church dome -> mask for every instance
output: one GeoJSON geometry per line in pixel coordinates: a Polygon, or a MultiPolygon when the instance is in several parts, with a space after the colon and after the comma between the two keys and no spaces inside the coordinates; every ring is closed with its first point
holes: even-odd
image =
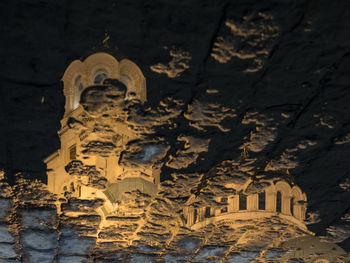
{"type": "Polygon", "coordinates": [[[87,57],[84,61],[78,60],[74,60],[67,68],[62,78],[64,85],[64,94],[66,98],[65,115],[66,116],[79,107],[80,101],[80,96],[84,89],[93,85],[102,85],[104,80],[108,78],[111,79],[116,79],[123,83],[127,88],[126,99],[130,98],[137,99],[142,102],[146,102],[146,81],[144,76],[139,67],[131,61],[127,59],[123,59],[119,61],[110,54],[103,52],[98,52],[87,57]]]}

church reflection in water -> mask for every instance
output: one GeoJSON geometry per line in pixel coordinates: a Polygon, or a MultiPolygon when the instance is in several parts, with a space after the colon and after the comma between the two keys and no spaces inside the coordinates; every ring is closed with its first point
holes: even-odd
{"type": "MultiPolygon", "coordinates": [[[[165,137],[157,137],[154,127],[165,119],[161,114],[152,112],[148,115],[144,113],[146,99],[146,80],[139,67],[128,59],[118,60],[108,53],[96,53],[82,61],[76,60],[70,64],[63,76],[64,94],[66,98],[65,112],[59,133],[61,148],[44,160],[47,165],[48,189],[57,196],[57,212],[60,222],[58,248],[55,257],[64,262],[75,258],[76,262],[142,262],[337,262],[345,252],[335,244],[323,243],[308,230],[304,222],[307,204],[306,194],[289,178],[254,175],[249,167],[254,166],[254,160],[242,158],[236,161],[225,161],[204,175],[174,175],[172,181],[161,181],[162,161],[170,148],[165,137]]],[[[165,116],[172,115],[169,109],[164,111],[165,116]]]]}

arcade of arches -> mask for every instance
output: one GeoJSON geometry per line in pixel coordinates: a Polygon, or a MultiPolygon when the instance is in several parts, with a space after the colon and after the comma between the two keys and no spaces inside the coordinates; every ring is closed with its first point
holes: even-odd
{"type": "Polygon", "coordinates": [[[223,197],[217,197],[216,201],[222,204],[223,207],[217,208],[208,207],[196,208],[189,203],[184,213],[187,226],[196,228],[200,226],[201,227],[208,223],[212,223],[218,220],[222,220],[231,218],[238,219],[260,218],[261,217],[276,215],[280,215],[290,219],[292,218],[305,228],[303,225],[303,220],[305,219],[306,207],[306,203],[307,199],[305,195],[298,186],[291,187],[286,181],[279,181],[276,183],[271,182],[271,185],[259,193],[251,194],[245,194],[241,192],[239,194],[223,197]]]}

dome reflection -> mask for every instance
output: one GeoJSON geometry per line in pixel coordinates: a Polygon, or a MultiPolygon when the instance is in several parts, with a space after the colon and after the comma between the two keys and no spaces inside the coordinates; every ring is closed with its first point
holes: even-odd
{"type": "MultiPolygon", "coordinates": [[[[0,257],[16,262],[20,259],[28,262],[143,262],[347,262],[347,254],[335,244],[323,243],[308,230],[304,222],[307,206],[307,196],[289,175],[264,172],[256,173],[254,169],[259,161],[244,154],[236,159],[223,161],[205,173],[183,172],[186,167],[195,166],[199,153],[208,151],[210,140],[186,134],[177,135],[175,142],[184,146],[181,154],[174,150],[174,142],[163,135],[162,130],[166,129],[176,131],[177,127],[171,120],[183,115],[184,105],[181,101],[164,97],[155,110],[146,105],[146,81],[139,67],[129,60],[119,61],[107,53],[96,53],[81,61],[74,61],[67,69],[63,78],[66,101],[64,117],[61,122],[62,126],[58,133],[61,144],[60,149],[45,159],[48,180],[47,188],[37,181],[31,181],[19,176],[14,188],[6,184],[1,173],[0,212],[0,257]],[[170,175],[165,174],[164,166],[178,168],[178,172],[170,175]]],[[[189,115],[199,123],[204,115],[200,110],[209,110],[196,101],[197,105],[189,115]]]]}

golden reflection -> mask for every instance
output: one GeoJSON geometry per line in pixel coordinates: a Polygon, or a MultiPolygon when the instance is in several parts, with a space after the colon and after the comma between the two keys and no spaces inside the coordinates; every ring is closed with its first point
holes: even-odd
{"type": "MultiPolygon", "coordinates": [[[[323,244],[309,231],[304,223],[307,205],[307,195],[290,180],[260,175],[253,177],[251,171],[256,160],[244,156],[238,161],[226,161],[218,165],[206,174],[173,174],[173,181],[163,181],[160,177],[164,159],[170,147],[166,139],[156,134],[155,129],[158,125],[168,125],[170,118],[182,111],[170,106],[177,103],[168,99],[172,103],[165,104],[165,110],[145,113],[146,91],[146,81],[138,66],[127,59],[119,61],[107,53],[95,53],[83,61],[76,60],[70,64],[63,76],[64,92],[66,99],[65,112],[59,133],[61,148],[46,159],[49,191],[57,195],[57,209],[64,226],[61,230],[63,238],[73,228],[74,238],[84,241],[96,255],[109,253],[111,259],[117,257],[116,248],[122,249],[126,253],[134,253],[131,259],[140,260],[161,258],[166,262],[193,262],[273,262],[294,262],[292,258],[315,262],[332,262],[336,259],[343,260],[340,255],[346,253],[335,244],[331,252],[324,253],[323,244]]],[[[209,141],[204,142],[198,139],[182,136],[187,143],[192,140],[207,150],[209,141]]],[[[170,162],[172,166],[187,167],[182,163],[170,162]]]]}
{"type": "MultiPolygon", "coordinates": [[[[305,218],[306,208],[306,196],[296,184],[292,187],[286,182],[281,180],[275,183],[271,180],[268,186],[256,193],[245,194],[241,192],[239,194],[229,195],[224,197],[216,196],[215,201],[223,203],[224,207],[219,209],[214,207],[200,207],[196,208],[196,204],[201,197],[193,197],[188,200],[184,213],[186,219],[186,225],[194,229],[199,229],[208,224],[220,221],[230,222],[233,225],[236,221],[262,218],[274,216],[278,216],[283,220],[285,220],[295,225],[304,231],[310,233],[303,222],[305,218]]],[[[227,188],[238,189],[242,186],[230,184],[226,186],[227,188]]]]}
{"type": "Polygon", "coordinates": [[[99,210],[99,214],[104,217],[114,213],[123,214],[138,214],[143,213],[134,207],[130,209],[126,206],[121,205],[121,201],[127,200],[126,191],[130,194],[137,189],[146,194],[153,197],[156,195],[160,172],[157,166],[149,161],[157,156],[162,149],[156,144],[145,145],[135,156],[131,156],[126,164],[122,164],[121,152],[130,142],[142,139],[141,135],[129,128],[122,107],[126,104],[142,104],[146,99],[146,90],[145,79],[139,68],[132,62],[126,59],[119,62],[109,54],[103,53],[98,53],[90,56],[82,62],[77,60],[71,63],[63,76],[64,88],[66,99],[65,114],[61,122],[62,127],[58,133],[61,141],[61,149],[45,159],[48,170],[48,189],[58,195],[66,196],[84,199],[94,199],[99,198],[104,200],[104,204],[99,210]]]}

